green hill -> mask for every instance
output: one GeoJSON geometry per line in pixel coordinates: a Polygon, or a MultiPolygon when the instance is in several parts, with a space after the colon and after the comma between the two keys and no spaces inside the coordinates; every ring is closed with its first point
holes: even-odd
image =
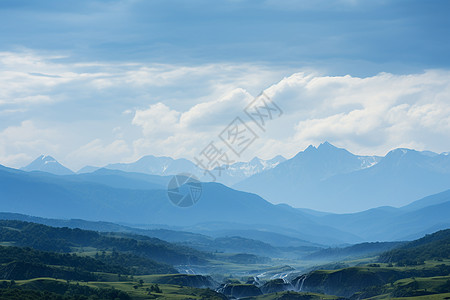
{"type": "Polygon", "coordinates": [[[20,221],[0,220],[0,242],[9,242],[16,246],[29,247],[39,250],[61,252],[67,253],[80,251],[84,248],[89,248],[96,250],[113,251],[124,252],[149,259],[168,264],[184,264],[188,262],[202,264],[208,256],[207,254],[187,247],[179,246],[163,241],[159,239],[142,236],[136,236],[136,238],[124,237],[119,237],[105,234],[101,234],[97,232],[78,229],[72,229],[65,227],[61,228],[57,228],[44,225],[20,221]]]}
{"type": "Polygon", "coordinates": [[[316,270],[296,278],[291,283],[300,290],[304,291],[336,295],[353,299],[363,299],[376,297],[372,299],[390,299],[394,297],[411,297],[443,294],[450,292],[450,286],[448,281],[450,272],[450,230],[443,230],[414,241],[403,244],[398,248],[382,253],[379,257],[379,263],[373,263],[335,270],[316,270]]]}
{"type": "Polygon", "coordinates": [[[375,242],[371,243],[362,243],[342,248],[329,248],[320,250],[308,255],[304,257],[304,259],[311,260],[339,260],[351,258],[369,256],[378,254],[397,247],[403,244],[402,242],[375,242]]]}
{"type": "Polygon", "coordinates": [[[104,252],[93,257],[81,256],[73,254],[66,254],[35,250],[30,248],[10,247],[0,246],[0,279],[28,279],[36,277],[48,277],[69,279],[76,280],[94,280],[98,278],[89,272],[98,272],[128,275],[159,274],[172,274],[178,272],[173,267],[144,258],[125,253],[114,252],[107,254],[104,252]]]}
{"type": "Polygon", "coordinates": [[[411,265],[419,265],[428,260],[439,260],[450,259],[450,229],[442,230],[406,244],[397,249],[392,250],[384,253],[379,257],[381,262],[395,263],[400,266],[411,265]]]}

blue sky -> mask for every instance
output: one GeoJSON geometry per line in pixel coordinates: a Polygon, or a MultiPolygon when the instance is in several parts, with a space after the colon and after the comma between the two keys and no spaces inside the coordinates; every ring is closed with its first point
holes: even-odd
{"type": "Polygon", "coordinates": [[[24,47],[40,51],[62,53],[70,56],[71,60],[94,61],[98,60],[172,63],[257,62],[298,67],[310,66],[315,68],[319,66],[335,74],[345,75],[349,72],[359,73],[354,75],[369,75],[384,71],[399,72],[449,66],[449,34],[450,23],[448,16],[450,4],[446,1],[360,1],[356,0],[314,1],[302,1],[285,0],[277,1],[162,1],[45,1],[2,0],[0,5],[2,49],[20,49],[24,47]]]}
{"type": "Polygon", "coordinates": [[[286,110],[283,120],[276,121],[245,156],[247,160],[256,155],[268,158],[277,154],[292,156],[310,143],[317,144],[325,139],[354,152],[384,154],[394,147],[409,147],[440,152],[450,150],[449,88],[450,44],[450,1],[361,1],[357,0],[201,1],[2,1],[0,8],[0,164],[16,167],[22,166],[40,154],[50,154],[73,169],[92,164],[134,160],[145,154],[166,155],[191,158],[219,134],[234,117],[240,114],[248,101],[264,89],[286,110]]]}

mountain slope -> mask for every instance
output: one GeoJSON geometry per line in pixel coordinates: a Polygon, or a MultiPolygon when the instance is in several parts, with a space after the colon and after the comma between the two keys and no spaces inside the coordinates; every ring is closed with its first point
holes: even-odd
{"type": "Polygon", "coordinates": [[[57,175],[69,175],[75,173],[62,165],[52,157],[51,156],[47,156],[41,155],[28,165],[20,169],[27,172],[34,171],[40,171],[50,173],[57,175]]]}
{"type": "Polygon", "coordinates": [[[427,260],[435,260],[450,259],[450,229],[439,231],[408,243],[396,249],[383,253],[380,257],[380,261],[385,262],[396,263],[400,265],[413,265],[422,264],[427,260]]]}
{"type": "Polygon", "coordinates": [[[334,214],[320,217],[314,221],[360,236],[366,241],[410,240],[432,232],[450,227],[450,190],[418,200],[407,206],[399,208],[387,207],[381,207],[357,213],[349,214],[334,214]]]}

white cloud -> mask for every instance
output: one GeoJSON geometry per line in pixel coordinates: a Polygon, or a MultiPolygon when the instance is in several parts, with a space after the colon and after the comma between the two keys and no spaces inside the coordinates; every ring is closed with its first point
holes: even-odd
{"type": "MultiPolygon", "coordinates": [[[[224,120],[238,108],[237,104],[245,93],[243,89],[259,91],[288,71],[249,64],[208,64],[196,66],[184,66],[164,64],[75,62],[71,63],[66,58],[44,55],[31,51],[22,52],[0,52],[0,130],[25,120],[32,120],[49,128],[55,128],[64,133],[60,140],[52,140],[49,144],[58,146],[59,155],[52,153],[68,166],[75,169],[86,163],[81,158],[91,159],[88,154],[82,156],[81,151],[87,151],[90,141],[120,139],[136,150],[133,155],[118,153],[110,161],[122,161],[142,155],[165,151],[164,145],[169,145],[182,156],[186,148],[176,146],[182,139],[184,145],[196,144],[192,137],[192,128],[211,125],[211,118],[222,116],[224,120]],[[73,153],[76,148],[78,160],[69,159],[68,153],[73,153]],[[208,113],[201,107],[207,103],[208,113]],[[143,129],[142,137],[139,128],[143,129]],[[133,145],[143,145],[137,148],[133,145]]],[[[22,155],[22,160],[6,158],[16,156],[15,148],[5,148],[0,163],[17,166],[48,150],[43,145],[40,149],[26,150],[26,160],[22,155]]],[[[35,138],[30,136],[29,140],[31,144],[35,138]]],[[[195,132],[197,138],[201,135],[195,132]]]]}
{"type": "Polygon", "coordinates": [[[11,126],[6,128],[0,132],[0,160],[2,164],[15,167],[22,167],[41,154],[47,154],[54,155],[59,153],[61,147],[58,142],[62,136],[55,130],[37,127],[32,120],[27,120],[16,126],[11,126]]]}
{"type": "Polygon", "coordinates": [[[0,110],[5,105],[14,105],[14,108],[31,109],[30,105],[36,105],[58,101],[75,101],[95,105],[103,105],[105,100],[130,105],[125,110],[135,107],[143,107],[160,102],[173,104],[183,109],[189,108],[193,105],[219,98],[237,88],[243,88],[252,92],[256,93],[274,82],[282,74],[288,74],[289,70],[279,68],[275,69],[251,64],[208,64],[196,66],[184,66],[165,64],[111,63],[76,63],[62,62],[59,57],[40,55],[32,51],[23,52],[0,52],[0,110]]]}
{"type": "Polygon", "coordinates": [[[243,109],[253,98],[247,91],[241,88],[239,88],[231,91],[227,94],[217,100],[201,103],[194,106],[186,112],[182,114],[180,120],[183,126],[195,129],[205,128],[209,129],[213,126],[217,125],[224,126],[241,113],[243,109]]]}
{"type": "Polygon", "coordinates": [[[115,140],[109,144],[105,143],[100,139],[95,139],[72,152],[67,155],[67,160],[72,161],[82,161],[84,165],[103,166],[116,161],[118,157],[122,157],[130,155],[131,151],[127,143],[123,140],[115,140]]]}
{"type": "Polygon", "coordinates": [[[151,105],[149,109],[143,110],[137,110],[133,119],[132,123],[142,127],[144,135],[149,137],[156,136],[156,137],[161,136],[171,135],[177,132],[180,128],[179,124],[180,112],[171,109],[162,103],[156,103],[158,104],[151,105]]]}
{"type": "MultiPolygon", "coordinates": [[[[316,144],[326,140],[351,149],[356,152],[383,154],[393,148],[406,144],[419,148],[427,147],[432,150],[441,151],[450,148],[450,126],[449,122],[450,110],[450,71],[428,71],[422,74],[403,75],[381,74],[366,78],[356,78],[348,76],[338,77],[309,77],[305,75],[293,75],[288,86],[282,81],[269,89],[274,100],[289,108],[285,113],[297,117],[296,124],[284,124],[288,127],[296,130],[291,137],[296,144],[306,147],[309,143],[316,144]],[[430,137],[434,137],[431,142],[430,137]]],[[[293,149],[291,154],[298,150],[293,149]]]]}
{"type": "MultiPolygon", "coordinates": [[[[265,92],[285,111],[283,116],[267,124],[267,132],[258,132],[259,138],[247,151],[245,158],[249,159],[256,155],[267,158],[280,154],[292,156],[310,144],[318,144],[327,140],[339,146],[345,147],[356,153],[377,154],[381,155],[394,148],[407,146],[421,150],[430,149],[438,152],[450,150],[450,71],[427,71],[422,74],[398,75],[383,73],[372,77],[362,78],[347,76],[322,76],[315,74],[296,73],[269,87],[265,92]]],[[[152,142],[152,148],[169,155],[180,155],[180,149],[190,149],[181,156],[196,155],[212,140],[218,140],[216,135],[236,116],[240,116],[253,126],[249,119],[245,119],[242,110],[251,97],[245,90],[238,89],[218,100],[196,104],[185,112],[177,112],[169,128],[173,129],[169,134],[166,127],[167,123],[162,118],[160,139],[152,142]]],[[[157,122],[152,121],[152,134],[156,136],[158,128],[157,122]]],[[[139,147],[146,143],[142,140],[134,146],[139,147]]],[[[174,113],[169,107],[165,106],[165,111],[174,113]]],[[[141,115],[139,110],[135,116],[141,115]]],[[[147,128],[143,126],[145,134],[147,128]]]]}

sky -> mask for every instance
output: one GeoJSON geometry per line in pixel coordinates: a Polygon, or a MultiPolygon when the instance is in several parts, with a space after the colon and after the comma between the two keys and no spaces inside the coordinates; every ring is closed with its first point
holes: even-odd
{"type": "Polygon", "coordinates": [[[392,149],[401,147],[440,152],[450,151],[450,5],[449,1],[276,0],[260,0],[174,1],[170,0],[40,1],[0,0],[0,164],[11,167],[23,167],[41,154],[50,155],[75,171],[86,165],[103,166],[109,163],[134,161],[147,154],[193,159],[212,142],[222,145],[220,135],[235,118],[240,118],[258,137],[236,160],[249,160],[256,156],[267,159],[280,154],[289,158],[308,146],[327,141],[358,154],[384,155],[392,149]],[[262,91],[281,111],[262,129],[245,113],[245,109],[262,91]]]}

